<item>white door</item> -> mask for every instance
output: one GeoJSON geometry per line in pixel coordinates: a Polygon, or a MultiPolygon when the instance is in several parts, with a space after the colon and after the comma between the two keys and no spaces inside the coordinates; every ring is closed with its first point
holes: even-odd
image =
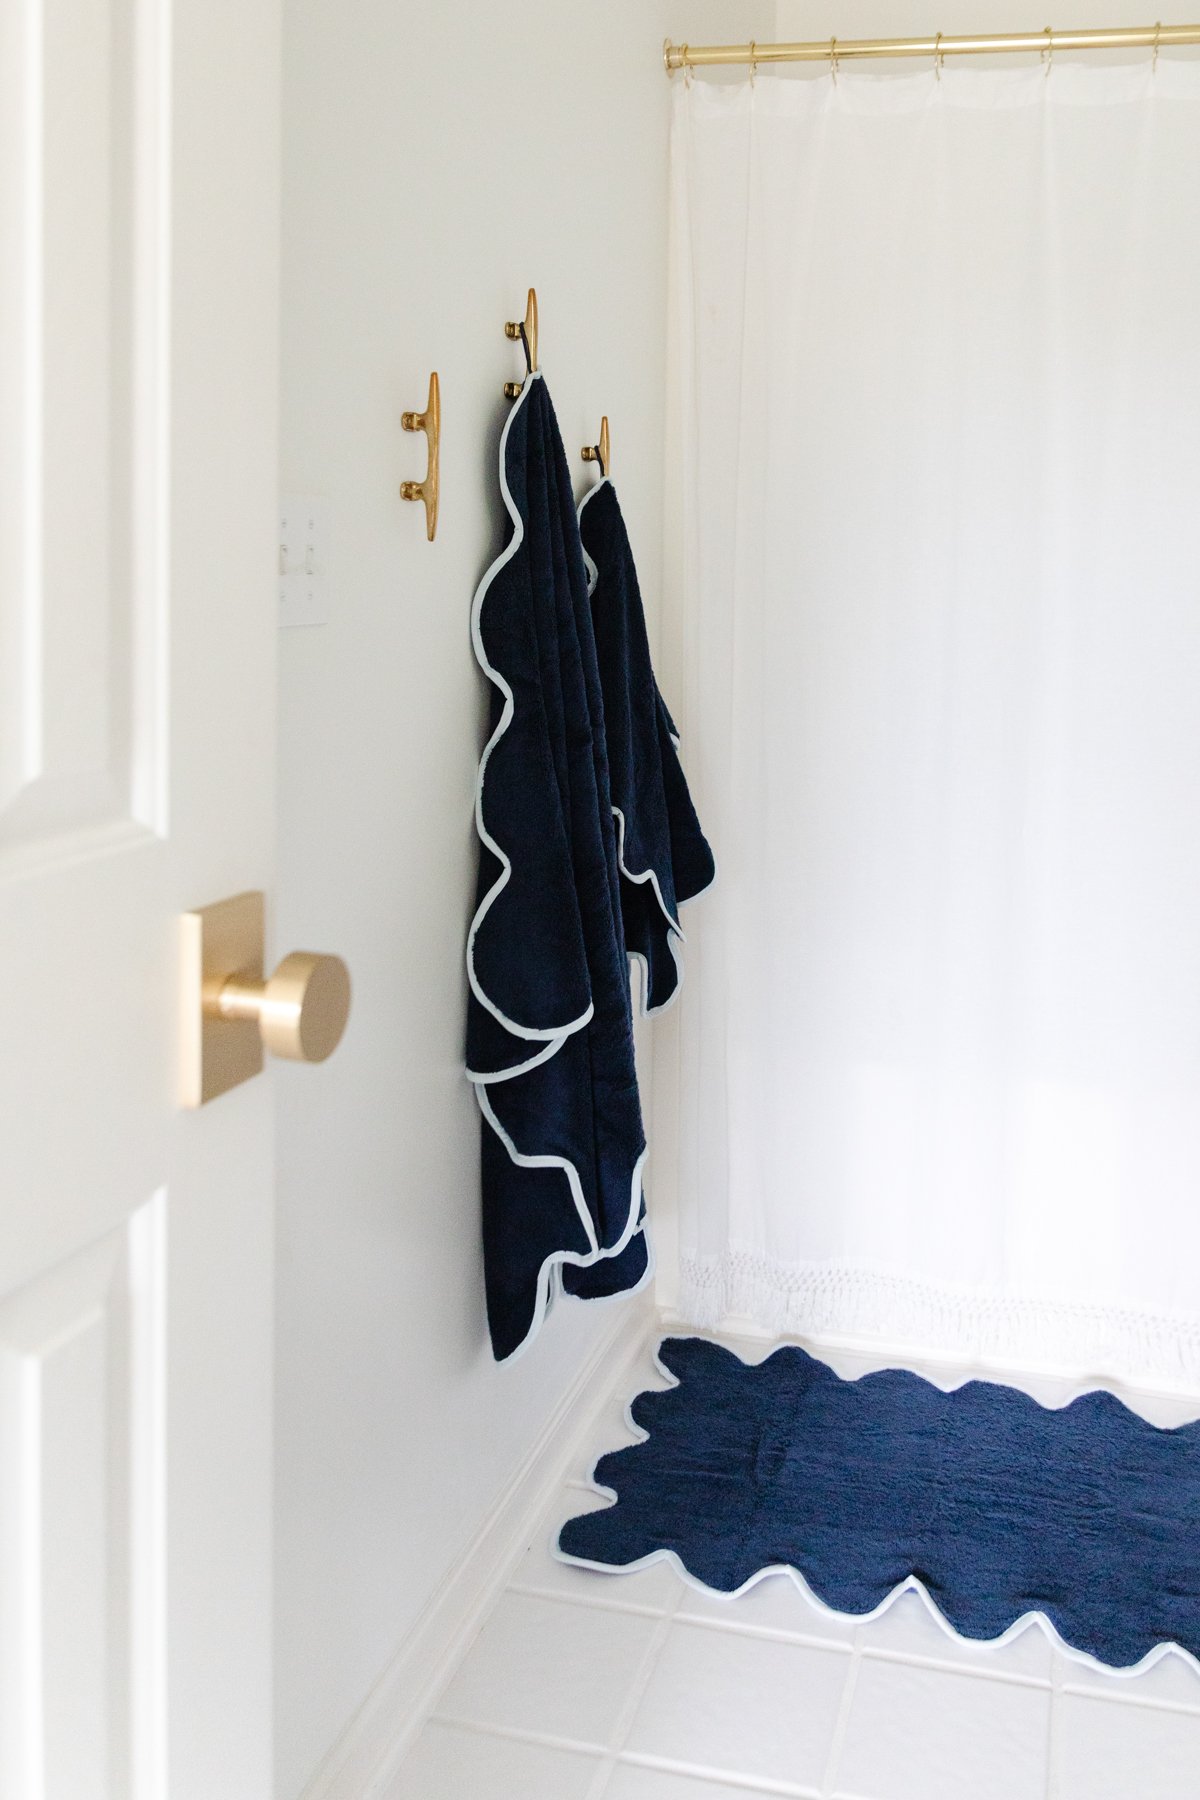
{"type": "Polygon", "coordinates": [[[270,1792],[270,1449],[271,1137],[269,1081],[260,1077],[194,1113],[178,1107],[180,913],[245,888],[269,888],[272,877],[278,80],[278,0],[1,0],[0,46],[0,1793],[8,1800],[265,1800],[270,1792]]]}

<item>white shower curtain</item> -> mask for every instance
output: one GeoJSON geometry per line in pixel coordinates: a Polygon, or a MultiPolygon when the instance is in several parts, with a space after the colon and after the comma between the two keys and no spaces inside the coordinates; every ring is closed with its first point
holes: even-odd
{"type": "Polygon", "coordinates": [[[661,1096],[678,1132],[681,1311],[697,1324],[741,1314],[773,1330],[882,1340],[892,1348],[1186,1384],[1200,1383],[1200,64],[1163,59],[1135,66],[1032,68],[760,79],[737,87],[676,83],[673,131],[673,358],[683,580],[669,634],[683,697],[684,751],[720,870],[715,892],[686,916],[688,971],[661,1096]]]}

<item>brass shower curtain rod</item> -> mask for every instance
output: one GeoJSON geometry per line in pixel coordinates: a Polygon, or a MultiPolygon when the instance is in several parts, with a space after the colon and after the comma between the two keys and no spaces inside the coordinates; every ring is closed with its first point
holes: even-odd
{"type": "Polygon", "coordinates": [[[936,37],[799,42],[700,46],[664,43],[664,64],[669,75],[678,69],[740,64],[756,66],[777,63],[862,60],[875,58],[926,57],[937,59],[952,55],[1134,49],[1200,45],[1200,24],[1158,25],[1094,30],[1046,30],[1032,33],[963,36],[938,33],[936,37]]]}

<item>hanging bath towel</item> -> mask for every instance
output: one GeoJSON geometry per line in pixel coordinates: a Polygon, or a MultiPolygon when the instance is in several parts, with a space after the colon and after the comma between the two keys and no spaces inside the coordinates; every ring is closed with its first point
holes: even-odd
{"type": "Polygon", "coordinates": [[[642,1012],[660,1012],[674,999],[681,977],[679,907],[708,888],[715,878],[715,861],[699,824],[678,756],[679,737],[655,681],[637,573],[617,496],[611,480],[605,479],[588,493],[578,508],[581,537],[587,565],[605,718],[612,804],[617,823],[621,906],[627,951],[642,963],[642,1012]]]}
{"type": "Polygon", "coordinates": [[[650,1257],[642,1222],[642,1170],[645,1148],[634,1060],[632,1018],[600,680],[584,562],[568,468],[545,382],[533,371],[506,422],[500,445],[500,483],[511,535],[475,595],[471,627],[476,656],[491,684],[490,732],[480,765],[475,818],[481,843],[478,905],[468,938],[468,1070],[483,1114],[482,1187],[486,1299],[493,1352],[502,1361],[525,1347],[536,1333],[565,1270],[576,1272],[581,1297],[630,1291],[648,1279],[650,1257]]]}

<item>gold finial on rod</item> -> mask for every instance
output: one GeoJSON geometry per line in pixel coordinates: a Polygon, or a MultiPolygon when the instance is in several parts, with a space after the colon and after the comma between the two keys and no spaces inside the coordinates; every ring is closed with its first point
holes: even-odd
{"type": "MultiPolygon", "coordinates": [[[[507,321],[504,326],[505,334],[511,340],[524,340],[529,372],[538,369],[538,308],[536,292],[532,286],[528,292],[527,307],[524,321],[507,321]]],[[[514,400],[521,392],[525,384],[521,381],[504,383],[505,396],[514,400]]]]}
{"type": "Polygon", "coordinates": [[[582,447],[581,454],[585,462],[598,462],[602,478],[608,478],[611,469],[609,424],[607,415],[602,417],[598,443],[594,445],[586,445],[582,447]]]}

